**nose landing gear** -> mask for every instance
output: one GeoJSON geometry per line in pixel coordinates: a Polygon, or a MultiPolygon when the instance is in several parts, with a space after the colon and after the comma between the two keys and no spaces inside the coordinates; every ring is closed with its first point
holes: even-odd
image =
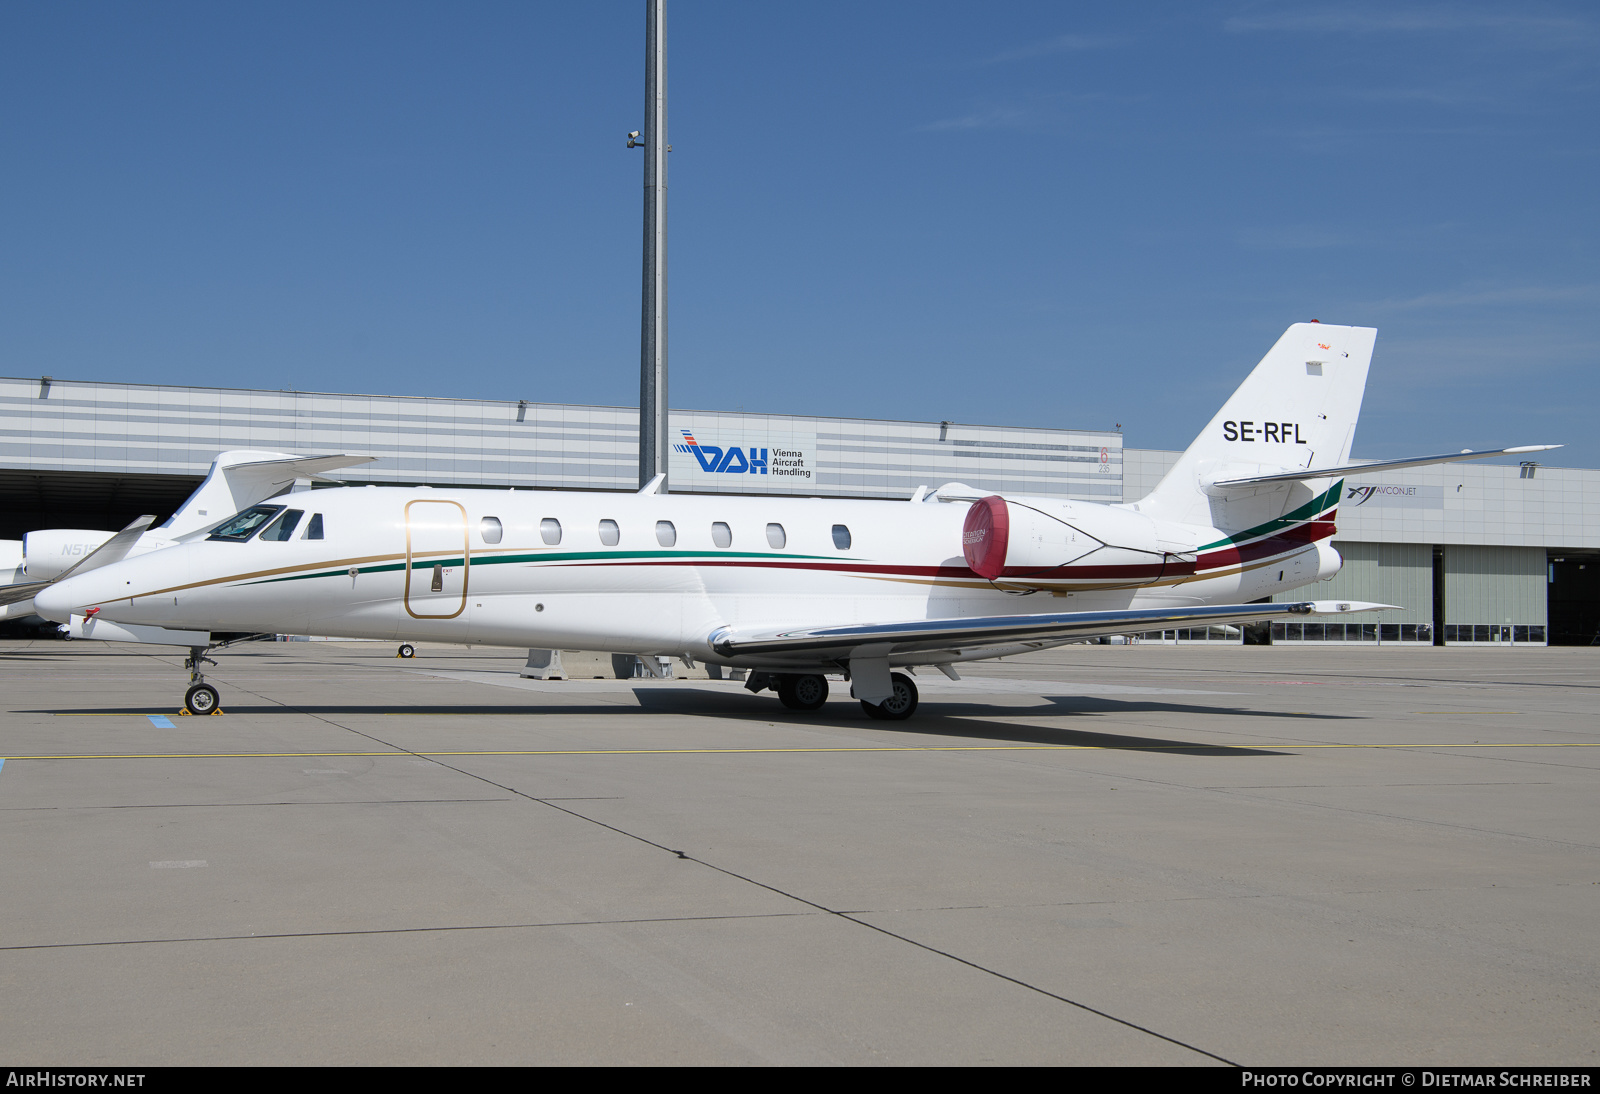
{"type": "Polygon", "coordinates": [[[213,687],[204,683],[193,684],[187,691],[185,698],[185,713],[196,715],[207,715],[218,712],[219,695],[213,687]]]}
{"type": "Polygon", "coordinates": [[[203,664],[217,665],[214,660],[205,656],[206,647],[192,647],[189,656],[183,666],[191,671],[191,685],[186,692],[183,713],[191,715],[205,715],[220,714],[218,693],[215,688],[205,683],[200,667],[203,664]]]}

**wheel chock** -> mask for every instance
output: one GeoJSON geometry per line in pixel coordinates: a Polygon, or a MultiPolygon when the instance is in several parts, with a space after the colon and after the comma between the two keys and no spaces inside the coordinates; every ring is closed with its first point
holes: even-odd
{"type": "Polygon", "coordinates": [[[186,708],[182,708],[178,713],[179,716],[190,716],[191,712],[186,708]]]}
{"type": "Polygon", "coordinates": [[[222,709],[218,708],[210,712],[210,716],[219,716],[225,713],[222,709]]]}

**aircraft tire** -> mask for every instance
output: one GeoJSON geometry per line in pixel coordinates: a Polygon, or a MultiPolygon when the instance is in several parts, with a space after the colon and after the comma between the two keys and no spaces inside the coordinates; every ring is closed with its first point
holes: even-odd
{"type": "Polygon", "coordinates": [[[208,715],[218,708],[219,696],[216,689],[207,684],[195,684],[188,689],[185,698],[185,708],[193,715],[208,715]]]}
{"type": "Polygon", "coordinates": [[[917,689],[913,681],[906,675],[898,672],[891,675],[891,682],[895,693],[881,704],[873,704],[861,699],[862,706],[870,717],[881,720],[903,720],[911,717],[916,711],[919,701],[917,689]]]}
{"type": "Polygon", "coordinates": [[[415,655],[415,646],[409,643],[404,643],[399,646],[397,656],[401,658],[413,658],[415,655]]]}
{"type": "Polygon", "coordinates": [[[778,691],[779,699],[787,709],[801,711],[813,711],[823,707],[828,697],[829,687],[825,677],[814,674],[785,674],[779,677],[778,691]]]}

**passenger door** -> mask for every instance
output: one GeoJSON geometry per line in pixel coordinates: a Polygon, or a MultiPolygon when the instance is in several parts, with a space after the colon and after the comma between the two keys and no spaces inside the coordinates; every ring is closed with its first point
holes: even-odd
{"type": "Polygon", "coordinates": [[[416,619],[450,619],[462,615],[466,602],[470,562],[470,547],[465,509],[454,501],[414,500],[406,505],[407,553],[406,559],[405,608],[416,619]]]}

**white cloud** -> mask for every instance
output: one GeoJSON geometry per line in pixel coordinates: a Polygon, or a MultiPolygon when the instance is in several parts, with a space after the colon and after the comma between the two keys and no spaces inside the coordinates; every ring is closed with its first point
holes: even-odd
{"type": "Polygon", "coordinates": [[[1355,305],[1370,310],[1396,312],[1504,305],[1586,302],[1600,302],[1600,283],[1571,286],[1522,286],[1438,291],[1407,298],[1394,298],[1355,305]]]}
{"type": "Polygon", "coordinates": [[[1461,5],[1321,5],[1279,9],[1232,17],[1223,23],[1229,33],[1272,32],[1338,32],[1364,34],[1487,31],[1521,39],[1524,43],[1571,47],[1592,38],[1596,27],[1592,21],[1561,15],[1461,5]]]}

